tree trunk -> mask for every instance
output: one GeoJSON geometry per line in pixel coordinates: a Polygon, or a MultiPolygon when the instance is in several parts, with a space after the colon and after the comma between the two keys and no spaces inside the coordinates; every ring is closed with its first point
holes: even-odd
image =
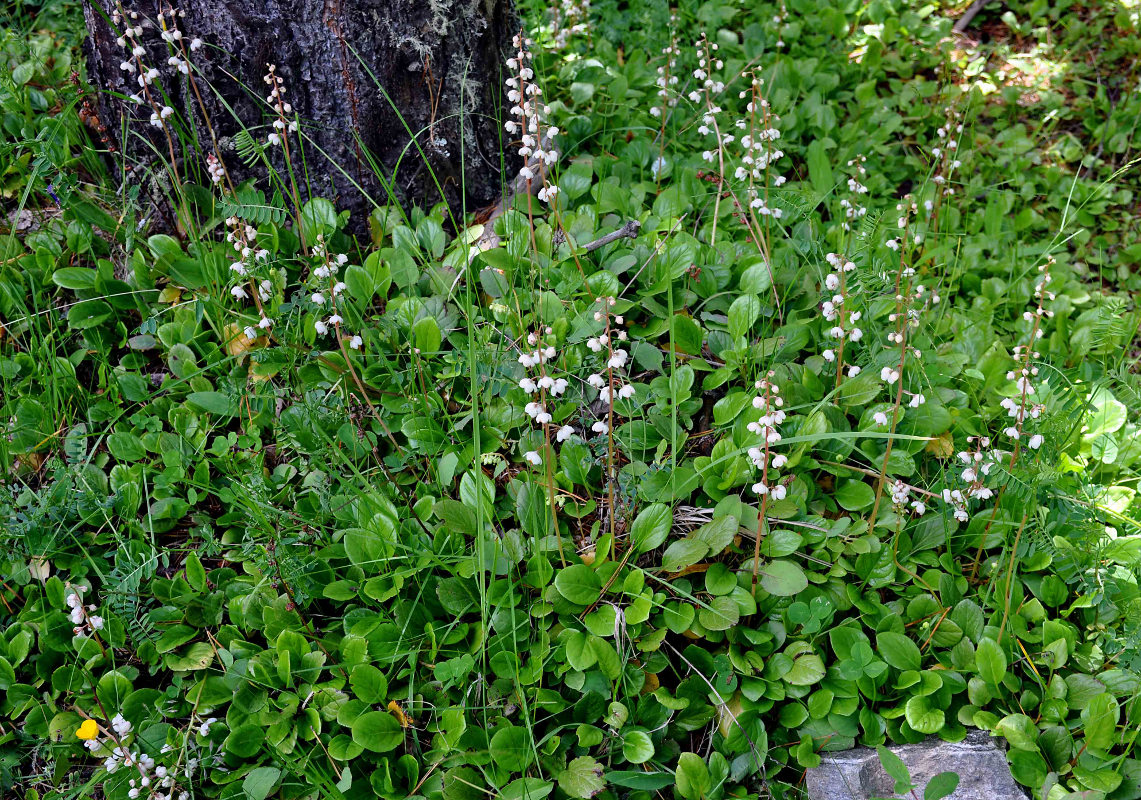
{"type": "MultiPolygon", "coordinates": [[[[289,183],[270,183],[264,163],[259,163],[240,131],[245,127],[259,144],[271,139],[277,115],[267,101],[266,66],[274,63],[300,128],[286,137],[301,202],[320,195],[351,211],[350,228],[361,233],[375,204],[389,202],[389,186],[403,203],[429,206],[443,197],[457,212],[462,198],[470,210],[494,201],[501,195],[501,124],[504,96],[502,68],[516,21],[509,0],[199,0],[186,4],[172,24],[168,3],[151,0],[86,0],[89,80],[101,90],[100,115],[111,134],[129,128],[126,141],[116,142],[142,173],[208,184],[207,158],[218,156],[233,184],[253,176],[262,189],[279,188],[290,197],[289,183]],[[139,67],[159,70],[150,86],[139,85],[139,67]],[[165,106],[174,113],[152,126],[152,114],[165,106]],[[187,73],[168,59],[190,56],[187,73]],[[124,29],[142,25],[142,34],[121,39],[124,29]],[[182,39],[163,39],[163,31],[177,27],[182,39]],[[173,154],[174,172],[162,166],[173,154]],[[134,93],[142,102],[123,100],[134,93]]],[[[265,149],[273,166],[284,175],[286,147],[265,149]]]]}

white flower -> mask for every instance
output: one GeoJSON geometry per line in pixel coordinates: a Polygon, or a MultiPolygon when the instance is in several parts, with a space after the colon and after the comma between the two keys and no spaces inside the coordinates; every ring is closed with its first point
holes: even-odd
{"type": "Polygon", "coordinates": [[[525,393],[530,394],[534,393],[537,389],[536,383],[530,378],[524,378],[519,382],[519,386],[525,393]]]}
{"type": "Polygon", "coordinates": [[[132,724],[120,714],[116,714],[111,723],[112,727],[120,737],[129,733],[132,729],[132,724]]]}
{"type": "Polygon", "coordinates": [[[787,494],[787,488],[781,484],[774,485],[771,490],[771,495],[774,500],[784,500],[787,494]]]}
{"type": "Polygon", "coordinates": [[[349,342],[349,346],[353,349],[360,349],[363,344],[363,338],[359,335],[354,335],[349,342]]]}
{"type": "Polygon", "coordinates": [[[627,384],[621,388],[618,392],[619,397],[623,399],[627,399],[634,396],[635,390],[632,385],[627,384]]]}
{"type": "Polygon", "coordinates": [[[559,429],[556,435],[556,439],[560,444],[570,438],[574,433],[574,429],[569,425],[565,425],[559,429]]]}
{"type": "Polygon", "coordinates": [[[314,323],[314,328],[317,334],[322,336],[328,334],[328,327],[324,321],[319,320],[314,323]]]}
{"type": "Polygon", "coordinates": [[[319,305],[323,305],[325,301],[325,297],[319,292],[315,292],[311,297],[311,301],[315,304],[319,305]]]}
{"type": "Polygon", "coordinates": [[[258,330],[254,327],[250,326],[244,327],[244,335],[249,339],[254,339],[258,338],[259,334],[258,330]]]}
{"type": "Polygon", "coordinates": [[[888,423],[888,418],[885,412],[877,412],[873,415],[873,419],[876,425],[882,426],[886,426],[888,423]]]}
{"type": "Polygon", "coordinates": [[[592,431],[596,433],[602,434],[607,433],[609,429],[607,424],[604,420],[599,420],[592,425],[592,431]]]}
{"type": "Polygon", "coordinates": [[[882,381],[889,384],[892,384],[899,379],[899,372],[894,369],[885,366],[881,371],[880,376],[882,381]]]}
{"type": "Polygon", "coordinates": [[[343,318],[337,314],[333,314],[328,318],[327,323],[334,326],[343,322],[343,318]]]}
{"type": "Polygon", "coordinates": [[[628,352],[620,349],[613,351],[613,354],[607,363],[608,367],[612,369],[621,369],[626,364],[628,357],[628,352]]]}
{"type": "Polygon", "coordinates": [[[1044,437],[1040,434],[1035,434],[1030,437],[1028,442],[1028,446],[1032,449],[1039,449],[1044,441],[1044,437]]]}
{"type": "Polygon", "coordinates": [[[533,465],[537,466],[542,463],[542,457],[535,451],[529,451],[524,454],[524,459],[533,465]]]}
{"type": "Polygon", "coordinates": [[[588,376],[587,381],[593,388],[600,389],[606,385],[606,380],[598,374],[592,374],[588,376]]]}
{"type": "Polygon", "coordinates": [[[831,362],[835,361],[836,356],[833,350],[829,349],[823,351],[822,356],[826,361],[831,362]]]}
{"type": "Polygon", "coordinates": [[[248,298],[248,295],[244,288],[240,285],[236,285],[231,288],[230,292],[233,296],[238,299],[244,299],[248,298]]]}
{"type": "Polygon", "coordinates": [[[266,329],[270,328],[273,324],[272,320],[267,317],[262,317],[257,326],[262,329],[266,329]]]}
{"type": "Polygon", "coordinates": [[[853,378],[859,375],[861,371],[861,367],[857,365],[851,365],[847,371],[848,377],[853,378]]]}

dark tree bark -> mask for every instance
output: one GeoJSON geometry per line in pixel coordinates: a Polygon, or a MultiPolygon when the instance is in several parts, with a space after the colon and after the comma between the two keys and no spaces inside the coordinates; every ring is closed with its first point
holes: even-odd
{"type": "MultiPolygon", "coordinates": [[[[260,188],[269,189],[264,166],[245,167],[236,149],[243,124],[262,143],[275,130],[264,77],[268,64],[275,64],[302,128],[290,136],[291,158],[298,173],[303,152],[305,177],[297,178],[301,201],[320,195],[351,211],[351,228],[362,232],[373,206],[364,193],[383,204],[389,200],[384,184],[389,181],[402,203],[429,206],[442,196],[457,211],[463,193],[469,210],[491,203],[501,195],[501,123],[504,96],[502,67],[516,23],[510,0],[195,0],[184,5],[176,21],[182,41],[165,41],[158,13],[171,7],[155,0],[86,0],[89,79],[101,91],[100,116],[111,132],[122,130],[125,116],[132,132],[119,146],[154,175],[173,149],[180,176],[205,174],[206,158],[216,146],[232,179],[256,177],[260,188]],[[186,150],[150,122],[154,107],[169,106],[175,111],[168,123],[196,131],[197,144],[186,150]],[[191,53],[189,77],[167,61],[197,37],[203,44],[191,53]],[[120,69],[124,60],[159,70],[158,79],[144,90],[138,83],[139,72],[120,69]],[[129,36],[125,48],[116,41],[126,28],[143,25],[143,33],[135,39],[146,53],[134,58],[129,36]],[[120,99],[133,94],[143,97],[142,104],[120,99]],[[381,165],[379,180],[369,158],[381,165]],[[116,25],[115,11],[126,12],[116,25]]],[[[282,147],[268,150],[278,170],[285,166],[282,147]]]]}

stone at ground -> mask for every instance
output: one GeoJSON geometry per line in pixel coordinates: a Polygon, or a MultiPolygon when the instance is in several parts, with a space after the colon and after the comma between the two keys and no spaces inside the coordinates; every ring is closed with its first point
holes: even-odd
{"type": "MultiPolygon", "coordinates": [[[[927,781],[939,773],[952,770],[960,776],[959,787],[946,800],[1027,800],[1028,796],[1012,777],[1003,751],[996,740],[984,731],[971,731],[963,741],[950,743],[934,738],[918,744],[889,747],[907,766],[918,797],[922,798],[927,781]]],[[[893,798],[895,781],[884,771],[875,748],[860,747],[852,750],[824,754],[822,765],[807,771],[807,790],[810,800],[869,800],[876,797],[893,798]]]]}

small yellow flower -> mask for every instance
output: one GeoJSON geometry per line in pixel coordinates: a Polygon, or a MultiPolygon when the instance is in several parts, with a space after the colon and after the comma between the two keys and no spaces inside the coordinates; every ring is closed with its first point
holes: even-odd
{"type": "Polygon", "coordinates": [[[76,736],[82,740],[91,740],[97,737],[99,730],[96,722],[92,719],[85,719],[76,732],[76,736]]]}

